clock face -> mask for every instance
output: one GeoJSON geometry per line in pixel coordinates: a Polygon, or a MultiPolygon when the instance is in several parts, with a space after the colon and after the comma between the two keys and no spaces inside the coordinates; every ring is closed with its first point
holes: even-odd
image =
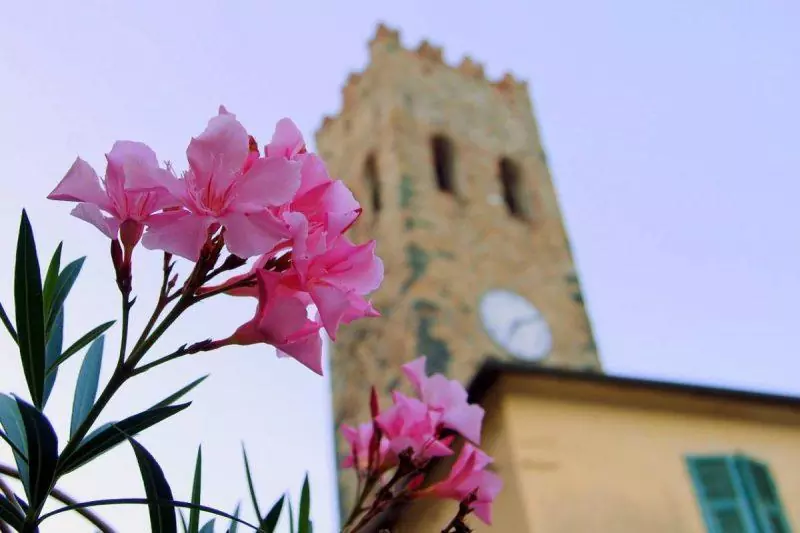
{"type": "Polygon", "coordinates": [[[532,361],[541,359],[549,353],[552,347],[552,337],[550,329],[545,319],[535,306],[518,294],[507,290],[491,290],[484,295],[480,303],[480,317],[488,334],[495,342],[512,355],[520,359],[532,361]]]}

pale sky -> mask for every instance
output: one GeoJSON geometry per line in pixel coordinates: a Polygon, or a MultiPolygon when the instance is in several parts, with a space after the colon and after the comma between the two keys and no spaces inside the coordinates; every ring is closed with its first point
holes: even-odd
{"type": "MultiPolygon", "coordinates": [[[[612,373],[799,395],[796,302],[800,296],[799,180],[800,4],[791,0],[549,1],[526,0],[365,2],[55,1],[4,2],[0,19],[0,165],[5,185],[0,198],[0,246],[7,251],[0,266],[0,301],[11,309],[13,254],[20,208],[28,208],[41,251],[48,256],[63,238],[66,258],[89,257],[67,308],[67,336],[70,341],[100,322],[118,317],[118,298],[107,256],[107,240],[94,228],[69,216],[70,205],[44,200],[78,154],[101,169],[103,155],[117,138],[148,142],[163,159],[182,160],[189,137],[200,132],[220,103],[228,106],[259,139],[267,139],[277,118],[291,116],[311,141],[323,114],[336,113],[345,76],[366,65],[366,45],[379,19],[401,29],[403,44],[414,47],[423,37],[445,47],[446,60],[456,64],[465,53],[486,64],[488,74],[498,77],[506,68],[529,81],[604,365],[612,373]]],[[[230,510],[247,495],[239,443],[248,445],[263,508],[289,488],[296,502],[305,469],[311,470],[315,532],[336,530],[328,382],[289,360],[276,360],[269,348],[231,348],[176,363],[134,382],[110,408],[104,420],[133,414],[207,372],[212,376],[192,394],[193,407],[140,437],[164,467],[177,497],[188,499],[196,446],[203,442],[205,459],[204,503],[230,510]]],[[[133,453],[123,445],[102,460],[64,479],[63,488],[79,499],[143,494],[133,453]]],[[[250,303],[224,299],[193,311],[158,345],[165,354],[184,342],[225,335],[251,315],[250,303]]],[[[141,295],[133,326],[139,329],[156,293],[161,258],[157,253],[138,253],[135,288],[141,295]]],[[[72,391],[79,356],[62,372],[47,411],[63,436],[68,427],[72,391]]],[[[18,359],[8,338],[0,337],[0,391],[23,391],[18,359]]],[[[146,508],[101,509],[124,533],[148,530],[146,508]]],[[[52,520],[43,532],[89,531],[81,520],[52,520]]],[[[118,341],[116,329],[107,340],[107,355],[118,341]]]]}

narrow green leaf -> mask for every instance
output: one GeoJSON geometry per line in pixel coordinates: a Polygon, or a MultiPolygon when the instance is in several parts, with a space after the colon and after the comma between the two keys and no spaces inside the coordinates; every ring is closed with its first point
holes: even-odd
{"type": "Polygon", "coordinates": [[[294,516],[293,508],[290,497],[287,501],[289,513],[290,533],[295,533],[295,529],[294,516]]]}
{"type": "MultiPolygon", "coordinates": [[[[160,466],[152,455],[140,444],[132,438],[128,437],[128,440],[132,446],[138,462],[147,498],[151,500],[173,501],[173,494],[160,466]]],[[[152,533],[177,533],[177,525],[174,508],[166,505],[150,504],[149,509],[151,528],[152,533]]]]}
{"type": "Polygon", "coordinates": [[[58,441],[53,427],[44,415],[33,406],[16,397],[17,405],[24,424],[29,462],[28,463],[28,473],[30,485],[29,504],[33,509],[38,509],[44,503],[48,496],[55,478],[56,469],[58,458],[58,441]]]}
{"type": "Polygon", "coordinates": [[[187,524],[186,519],[182,510],[178,510],[178,514],[180,518],[182,527],[184,533],[189,533],[188,525],[187,524]]]}
{"type": "Polygon", "coordinates": [[[0,495],[0,522],[5,522],[16,530],[21,531],[24,524],[24,518],[19,509],[4,496],[0,495]]]}
{"type": "Polygon", "coordinates": [[[80,272],[85,261],[86,257],[82,257],[67,265],[59,275],[52,298],[48,312],[46,326],[46,334],[49,334],[54,323],[56,314],[60,311],[80,272]]]}
{"type": "Polygon", "coordinates": [[[146,429],[170,417],[188,407],[191,403],[186,403],[173,406],[163,407],[142,412],[115,423],[104,424],[88,435],[74,452],[67,457],[62,457],[59,469],[59,474],[65,474],[96,458],[125,440],[125,435],[133,436],[146,429]]]}
{"type": "Polygon", "coordinates": [[[274,533],[275,529],[280,518],[286,496],[284,495],[278,500],[277,500],[268,513],[260,523],[260,528],[266,533],[274,533]]]}
{"type": "Polygon", "coordinates": [[[48,367],[47,372],[48,374],[56,370],[58,366],[91,342],[93,341],[114,325],[115,321],[113,320],[101,324],[84,335],[74,343],[56,359],[54,363],[48,367]]]}
{"type": "Polygon", "coordinates": [[[200,529],[198,533],[214,533],[215,519],[210,519],[208,522],[203,525],[200,529]]]}
{"type": "MultiPolygon", "coordinates": [[[[197,453],[191,497],[191,503],[199,506],[201,498],[202,460],[202,450],[199,445],[197,453]]],[[[189,533],[199,533],[199,526],[200,512],[196,509],[191,509],[189,515],[189,533]]]]}
{"type": "Polygon", "coordinates": [[[196,506],[187,502],[176,500],[154,500],[146,498],[120,498],[118,499],[105,499],[82,502],[63,506],[42,515],[37,523],[41,524],[44,520],[62,513],[78,509],[112,505],[150,505],[161,506],[169,508],[184,508],[189,509],[197,507],[203,512],[211,514],[228,519],[233,520],[254,530],[259,530],[258,526],[217,509],[202,505],[196,506]]]}
{"type": "Polygon", "coordinates": [[[73,436],[78,429],[85,420],[95,402],[99,380],[104,344],[104,336],[100,335],[91,345],[87,352],[80,369],[75,390],[70,428],[70,436],[73,436]]]}
{"type": "MultiPolygon", "coordinates": [[[[46,368],[52,366],[61,354],[63,346],[64,312],[63,307],[56,317],[56,321],[50,336],[47,341],[46,348],[46,368]]],[[[46,405],[55,383],[57,375],[57,368],[52,372],[46,373],[45,379],[43,405],[46,405]]]]}
{"type": "Polygon", "coordinates": [[[41,278],[35,242],[31,225],[26,212],[22,211],[16,254],[16,260],[14,277],[16,326],[20,354],[24,373],[33,404],[41,409],[43,399],[45,368],[45,330],[41,278]]]}
{"type": "Polygon", "coordinates": [[[4,325],[15,342],[18,343],[18,337],[17,333],[2,304],[0,304],[0,320],[4,325]]]}
{"type": "Polygon", "coordinates": [[[238,502],[233,514],[234,519],[231,522],[228,528],[227,533],[237,533],[239,523],[237,521],[240,515],[240,510],[241,504],[238,502]]]}
{"type": "Polygon", "coordinates": [[[244,462],[246,473],[246,477],[253,507],[257,517],[261,521],[261,512],[259,508],[258,502],[255,491],[252,477],[246,450],[243,443],[242,445],[242,450],[244,462]]]}
{"type": "Polygon", "coordinates": [[[197,379],[161,401],[156,404],[150,408],[152,410],[161,407],[167,406],[172,404],[190,391],[205,380],[208,376],[208,374],[197,379]]]}
{"type": "Polygon", "coordinates": [[[306,474],[301,493],[298,516],[298,533],[311,533],[310,506],[310,487],[308,474],[306,474]]]}
{"type": "Polygon", "coordinates": [[[60,270],[60,264],[63,246],[63,242],[60,242],[55,251],[51,259],[45,278],[43,286],[43,303],[46,315],[50,313],[52,303],[60,270]]]}
{"type": "Polygon", "coordinates": [[[30,499],[28,468],[27,447],[25,428],[16,400],[4,394],[0,394],[0,423],[3,427],[7,438],[15,449],[14,457],[21,480],[27,496],[30,499]]]}

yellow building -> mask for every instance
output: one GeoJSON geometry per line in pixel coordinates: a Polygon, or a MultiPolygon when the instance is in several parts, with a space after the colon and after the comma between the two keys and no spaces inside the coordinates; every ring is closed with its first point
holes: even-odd
{"type": "MultiPolygon", "coordinates": [[[[380,25],[369,45],[369,64],[362,72],[351,74],[342,90],[342,108],[336,117],[327,117],[317,134],[317,149],[328,162],[333,175],[345,180],[365,209],[352,233],[357,241],[375,238],[386,269],[385,282],[372,298],[383,318],[359,321],[342,329],[331,354],[335,425],[368,421],[368,390],[373,383],[383,395],[403,384],[399,367],[421,354],[428,356],[428,369],[471,384],[472,395],[486,407],[485,445],[505,481],[491,529],[471,521],[476,530],[515,533],[786,533],[800,526],[800,400],[738,392],[617,378],[603,375],[572,254],[526,83],[508,75],[494,81],[486,79],[482,67],[467,57],[455,67],[444,63],[441,49],[424,41],[413,49],[403,47],[397,32],[380,25]]],[[[415,503],[412,513],[397,511],[387,518],[391,533],[441,532],[454,505],[415,503]]],[[[348,471],[340,477],[340,504],[346,510],[352,501],[354,476],[348,471]]],[[[338,462],[344,448],[337,438],[338,462]]]]}
{"type": "MultiPolygon", "coordinates": [[[[796,398],[543,368],[519,363],[487,361],[470,386],[471,396],[487,408],[484,449],[495,458],[494,468],[504,480],[504,488],[495,504],[493,527],[484,526],[474,518],[469,521],[476,531],[517,533],[789,533],[800,526],[800,399],[796,398]]],[[[454,502],[419,502],[389,518],[383,525],[393,533],[439,533],[456,512],[454,502]]]]}

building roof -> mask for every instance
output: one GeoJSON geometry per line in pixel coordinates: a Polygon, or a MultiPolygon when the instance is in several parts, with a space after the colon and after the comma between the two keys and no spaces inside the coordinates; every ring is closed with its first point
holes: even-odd
{"type": "Polygon", "coordinates": [[[531,363],[503,361],[494,357],[488,357],[479,369],[468,386],[470,402],[481,403],[486,394],[502,375],[515,376],[545,377],[568,383],[582,383],[604,385],[620,389],[647,391],[655,391],[693,396],[699,398],[709,398],[734,400],[767,406],[776,406],[800,408],[800,397],[683,383],[617,376],[593,371],[582,371],[553,368],[531,363]]]}

